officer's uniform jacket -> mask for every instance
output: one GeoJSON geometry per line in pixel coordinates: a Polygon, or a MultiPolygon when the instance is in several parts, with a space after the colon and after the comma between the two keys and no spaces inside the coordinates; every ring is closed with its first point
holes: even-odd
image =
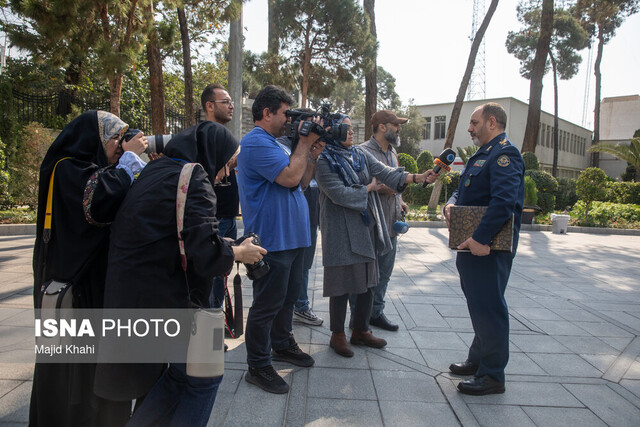
{"type": "Polygon", "coordinates": [[[482,244],[489,244],[494,236],[511,215],[515,214],[513,251],[515,252],[517,245],[522,213],[524,194],[524,162],[518,148],[513,145],[507,138],[506,133],[502,133],[478,150],[468,161],[461,175],[459,186],[447,203],[463,206],[489,206],[480,224],[473,235],[473,239],[482,244]]]}

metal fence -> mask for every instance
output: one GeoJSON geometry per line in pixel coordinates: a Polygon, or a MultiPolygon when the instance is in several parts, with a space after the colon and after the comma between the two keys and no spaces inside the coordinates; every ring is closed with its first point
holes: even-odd
{"type": "MultiPolygon", "coordinates": [[[[71,111],[72,104],[82,111],[94,109],[108,111],[110,110],[110,100],[88,97],[80,97],[64,91],[50,95],[36,95],[20,92],[13,88],[13,108],[18,122],[23,123],[37,122],[47,126],[56,122],[57,117],[66,117],[71,111]]],[[[137,118],[124,111],[121,112],[122,119],[132,128],[140,129],[147,135],[152,134],[150,109],[146,109],[144,113],[137,118]]],[[[165,111],[167,133],[176,133],[186,128],[186,118],[183,113],[167,107],[165,111]]],[[[199,112],[196,112],[196,122],[199,122],[199,112]]]]}

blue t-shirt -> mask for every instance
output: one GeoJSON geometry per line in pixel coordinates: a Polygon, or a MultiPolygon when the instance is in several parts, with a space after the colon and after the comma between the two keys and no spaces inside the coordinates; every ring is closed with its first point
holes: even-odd
{"type": "Polygon", "coordinates": [[[242,214],[245,232],[254,232],[260,237],[263,247],[269,251],[279,251],[307,247],[311,245],[308,206],[299,185],[294,191],[276,183],[275,179],[289,163],[289,156],[271,134],[257,126],[241,140],[241,149],[238,159],[237,176],[242,214]]]}

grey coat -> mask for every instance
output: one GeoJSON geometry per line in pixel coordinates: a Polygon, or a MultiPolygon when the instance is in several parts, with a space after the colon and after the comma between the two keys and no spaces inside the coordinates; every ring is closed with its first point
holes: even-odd
{"type": "Polygon", "coordinates": [[[391,250],[391,243],[388,230],[385,223],[378,192],[367,192],[366,185],[370,183],[374,177],[399,193],[406,189],[405,179],[408,174],[402,167],[392,168],[376,160],[369,152],[363,150],[366,166],[360,174],[363,185],[353,185],[347,188],[338,174],[332,171],[327,160],[323,156],[319,159],[316,171],[316,178],[320,191],[320,228],[322,237],[323,263],[325,267],[341,266],[374,261],[377,255],[391,250]],[[368,208],[370,220],[375,223],[374,241],[368,228],[364,223],[360,213],[368,208]]]}

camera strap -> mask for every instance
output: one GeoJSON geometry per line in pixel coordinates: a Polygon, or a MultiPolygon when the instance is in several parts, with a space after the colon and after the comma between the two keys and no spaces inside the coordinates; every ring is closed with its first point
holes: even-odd
{"type": "Polygon", "coordinates": [[[201,166],[199,163],[187,163],[182,168],[178,182],[176,202],[176,210],[177,232],[182,269],[186,272],[187,268],[187,260],[183,241],[181,233],[183,229],[184,221],[184,213],[187,194],[193,170],[196,165],[201,166]]]}

